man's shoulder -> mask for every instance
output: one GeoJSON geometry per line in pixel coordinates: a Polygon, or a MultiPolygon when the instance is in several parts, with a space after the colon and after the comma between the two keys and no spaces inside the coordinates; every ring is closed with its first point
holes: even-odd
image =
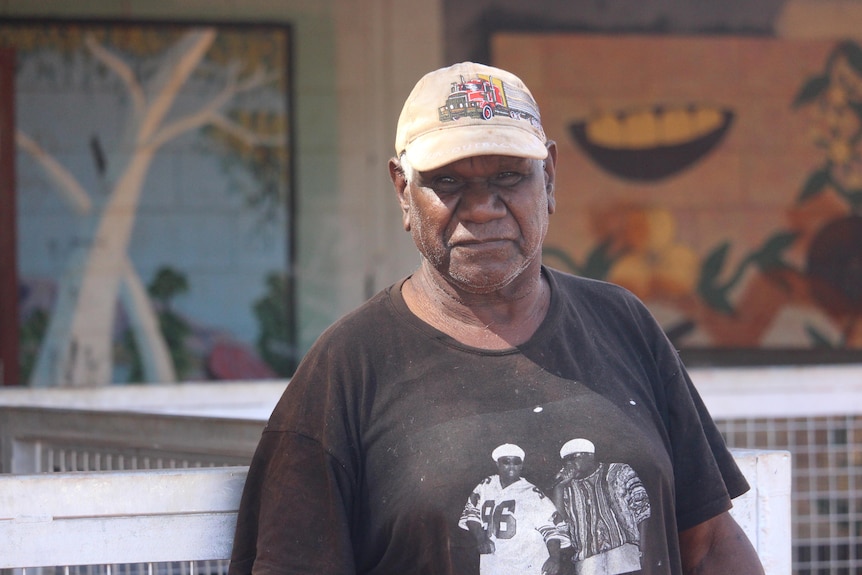
{"type": "Polygon", "coordinates": [[[625,302],[641,304],[637,296],[622,286],[603,280],[576,275],[553,268],[545,267],[547,273],[553,287],[557,288],[563,295],[581,301],[592,301],[597,300],[625,302]]]}
{"type": "Polygon", "coordinates": [[[621,333],[645,330],[652,333],[657,333],[659,329],[649,309],[635,294],[623,287],[606,281],[578,276],[548,268],[547,273],[553,289],[556,293],[556,310],[563,315],[576,317],[574,325],[585,325],[589,329],[600,329],[606,332],[608,327],[614,325],[622,329],[621,333]],[[635,324],[641,327],[634,329],[635,324]]]}
{"type": "Polygon", "coordinates": [[[350,337],[358,332],[368,335],[370,329],[378,330],[393,321],[397,316],[391,301],[391,292],[397,285],[397,283],[382,290],[358,306],[346,313],[335,321],[321,334],[321,338],[350,337]]]}
{"type": "Polygon", "coordinates": [[[476,486],[476,491],[479,491],[495,485],[499,487],[499,475],[489,475],[482,479],[476,486]]]}
{"type": "Polygon", "coordinates": [[[522,477],[516,482],[511,486],[516,488],[517,490],[527,492],[535,492],[541,494],[541,492],[537,486],[526,478],[522,477]]]}
{"type": "Polygon", "coordinates": [[[568,289],[617,293],[630,293],[624,288],[620,286],[604,280],[577,275],[555,268],[546,266],[543,268],[561,288],[568,289]]]}

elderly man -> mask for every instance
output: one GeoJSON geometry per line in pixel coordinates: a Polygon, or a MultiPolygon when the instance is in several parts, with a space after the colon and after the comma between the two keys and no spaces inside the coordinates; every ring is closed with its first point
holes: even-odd
{"type": "Polygon", "coordinates": [[[329,328],[306,354],[264,430],[250,468],[238,520],[230,574],[478,574],[479,554],[475,538],[458,526],[466,494],[484,473],[483,456],[491,446],[513,440],[531,454],[531,473],[548,484],[553,481],[560,442],[570,437],[603,437],[607,457],[635,468],[651,501],[650,521],[641,541],[642,573],[758,574],[763,571],[748,540],[728,513],[732,499],[748,487],[693,387],[675,351],[645,307],[629,293],[611,284],[570,276],[542,266],[541,247],[555,203],[556,144],[545,139],[538,108],[525,84],[506,71],[467,62],[426,74],[416,85],[402,109],[389,168],[404,223],[422,257],[416,272],[383,291],[329,328]]]}
{"type": "Polygon", "coordinates": [[[518,446],[506,443],[495,448],[491,454],[499,473],[487,477],[478,484],[470,495],[462,513],[459,526],[474,535],[480,555],[480,575],[520,575],[530,573],[553,575],[565,573],[561,550],[570,546],[565,523],[553,503],[533,484],[521,476],[526,452],[518,446]]]}

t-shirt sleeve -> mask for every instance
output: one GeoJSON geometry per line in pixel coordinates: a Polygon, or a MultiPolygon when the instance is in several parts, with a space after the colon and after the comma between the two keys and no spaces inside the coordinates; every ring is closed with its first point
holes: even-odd
{"type": "Polygon", "coordinates": [[[228,575],[256,575],[345,574],[354,573],[350,520],[352,484],[343,467],[335,460],[313,439],[291,432],[276,431],[264,433],[251,463],[242,498],[228,575]]]}
{"type": "Polygon", "coordinates": [[[677,528],[681,531],[699,524],[732,508],[732,499],[746,492],[749,487],[692,381],[677,351],[655,319],[644,304],[629,293],[628,305],[636,319],[654,361],[656,378],[654,391],[658,408],[662,415],[669,439],[670,453],[673,462],[677,528]]]}
{"type": "Polygon", "coordinates": [[[748,491],[749,486],[727,447],[723,438],[681,362],[677,359],[677,367],[666,388],[668,396],[670,434],[673,452],[678,530],[685,530],[730,509],[732,505],[731,500],[748,491]]]}
{"type": "Polygon", "coordinates": [[[345,391],[347,381],[360,371],[332,351],[346,347],[332,341],[347,337],[330,328],[307,353],[269,419],[252,460],[240,507],[229,575],[339,575],[355,573],[353,545],[358,483],[358,411],[354,398],[345,391]]]}
{"type": "Polygon", "coordinates": [[[458,524],[461,529],[469,530],[468,522],[472,521],[482,525],[481,512],[481,507],[484,500],[483,491],[483,487],[488,481],[487,479],[476,486],[468,498],[458,524]]]}

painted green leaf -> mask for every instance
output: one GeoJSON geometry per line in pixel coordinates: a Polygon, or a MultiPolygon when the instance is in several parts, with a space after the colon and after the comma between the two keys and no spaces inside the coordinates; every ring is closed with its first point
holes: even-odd
{"type": "Polygon", "coordinates": [[[857,74],[862,75],[862,48],[854,42],[850,41],[842,42],[841,49],[849,64],[857,74]]]}
{"type": "Polygon", "coordinates": [[[706,258],[702,265],[700,279],[698,285],[698,292],[705,303],[712,308],[726,314],[733,314],[733,309],[726,297],[726,288],[718,284],[718,277],[722,272],[730,247],[729,243],[725,242],[712,251],[706,258]]]}
{"type": "Polygon", "coordinates": [[[184,273],[169,266],[162,266],[157,271],[155,276],[148,286],[148,291],[153,298],[166,306],[176,296],[185,293],[189,291],[189,285],[187,277],[184,273]]]}
{"type": "Polygon", "coordinates": [[[854,211],[861,207],[862,207],[862,188],[858,188],[851,190],[847,191],[845,195],[848,201],[851,205],[854,211]]]}
{"type": "Polygon", "coordinates": [[[733,308],[727,299],[724,290],[711,289],[701,292],[701,296],[705,303],[714,309],[727,315],[732,315],[734,312],[733,308]]]}
{"type": "Polygon", "coordinates": [[[790,247],[798,236],[797,232],[780,232],[767,239],[759,251],[757,256],[757,260],[761,267],[776,267],[782,263],[781,255],[786,249],[790,247]]]}
{"type": "Polygon", "coordinates": [[[599,279],[605,279],[607,276],[615,260],[610,254],[610,241],[605,241],[598,245],[589,255],[582,268],[582,274],[588,277],[599,279]]]}
{"type": "Polygon", "coordinates": [[[567,271],[573,274],[580,275],[581,271],[580,267],[569,254],[562,249],[556,247],[546,246],[542,249],[543,259],[549,259],[554,258],[560,262],[563,271],[567,271]]]}
{"type": "Polygon", "coordinates": [[[806,326],[806,331],[812,342],[812,346],[816,348],[827,349],[835,347],[831,341],[814,327],[809,325],[810,326],[806,326]]]}
{"type": "Polygon", "coordinates": [[[695,321],[688,319],[666,328],[665,332],[668,338],[673,342],[683,338],[691,333],[696,329],[697,325],[695,321]]]}
{"type": "Polygon", "coordinates": [[[264,362],[276,372],[279,376],[286,377],[292,374],[295,369],[296,351],[292,341],[291,329],[288,319],[288,312],[286,307],[288,288],[286,274],[279,272],[272,272],[266,276],[264,294],[253,303],[253,311],[258,323],[258,334],[256,344],[257,350],[264,362]]]}
{"type": "Polygon", "coordinates": [[[729,243],[725,242],[718,247],[709,254],[702,264],[700,286],[712,286],[722,270],[730,247],[729,243]]]}
{"type": "Polygon", "coordinates": [[[805,183],[799,196],[798,201],[800,203],[822,192],[831,179],[829,171],[824,168],[811,174],[805,183]]]}
{"type": "Polygon", "coordinates": [[[828,75],[821,75],[810,78],[803,86],[797,94],[791,106],[796,108],[807,104],[819,97],[828,86],[830,81],[828,75]]]}

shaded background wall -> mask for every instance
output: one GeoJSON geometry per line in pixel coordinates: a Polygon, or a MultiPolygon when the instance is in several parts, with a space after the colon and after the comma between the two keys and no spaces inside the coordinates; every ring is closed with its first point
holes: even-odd
{"type": "Polygon", "coordinates": [[[79,2],[6,0],[0,3],[0,16],[104,19],[286,23],[290,26],[293,85],[293,194],[295,209],[295,259],[290,270],[295,290],[296,355],[300,355],[328,324],[381,288],[412,270],[418,258],[402,229],[385,170],[400,104],[421,73],[443,64],[466,59],[493,61],[492,40],[502,32],[567,34],[572,33],[716,38],[735,35],[749,38],[836,39],[858,34],[861,3],[854,1],[761,1],[757,2],[623,1],[481,1],[465,4],[450,0],[431,2],[385,0],[263,1],[90,1],[79,2]]]}

